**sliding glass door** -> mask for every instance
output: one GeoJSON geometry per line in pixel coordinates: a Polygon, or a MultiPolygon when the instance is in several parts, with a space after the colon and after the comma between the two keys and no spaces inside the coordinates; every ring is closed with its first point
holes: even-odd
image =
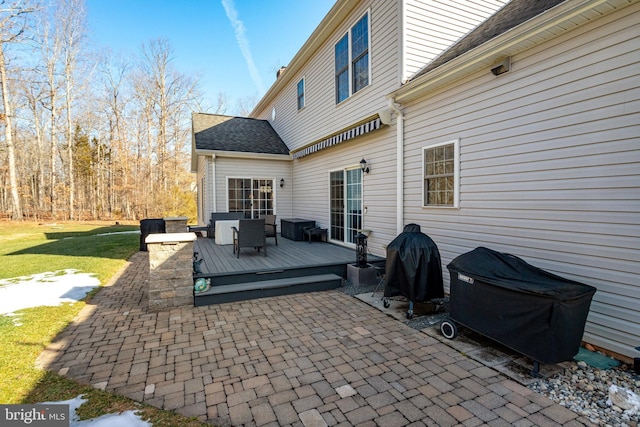
{"type": "Polygon", "coordinates": [[[360,168],[354,168],[343,170],[330,172],[330,216],[331,238],[340,241],[347,243],[355,243],[355,236],[362,227],[362,172],[360,168]]]}

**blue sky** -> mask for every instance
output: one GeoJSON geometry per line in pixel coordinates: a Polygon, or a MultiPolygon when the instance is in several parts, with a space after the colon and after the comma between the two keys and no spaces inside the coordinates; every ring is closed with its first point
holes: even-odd
{"type": "Polygon", "coordinates": [[[253,96],[262,97],[275,80],[276,69],[289,62],[334,4],[334,0],[86,0],[88,24],[92,39],[101,47],[107,47],[126,56],[137,54],[143,44],[152,39],[163,38],[169,41],[174,50],[174,64],[180,72],[199,74],[205,94],[213,102],[220,92],[226,93],[232,109],[238,99],[253,96]]]}

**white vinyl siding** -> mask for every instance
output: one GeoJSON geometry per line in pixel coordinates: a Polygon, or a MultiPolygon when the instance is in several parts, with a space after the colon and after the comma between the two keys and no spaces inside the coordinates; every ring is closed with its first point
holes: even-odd
{"type": "Polygon", "coordinates": [[[272,125],[291,151],[311,143],[349,126],[388,107],[385,95],[398,87],[399,66],[397,3],[384,0],[372,0],[356,7],[353,11],[327,39],[302,69],[292,76],[287,86],[280,91],[273,103],[265,105],[263,109],[255,114],[256,118],[269,119],[272,106],[278,110],[278,118],[272,125]],[[336,106],[335,87],[334,48],[339,39],[347,33],[355,23],[368,13],[369,19],[369,57],[371,74],[369,84],[336,106]],[[305,82],[305,98],[314,102],[308,102],[303,110],[298,111],[296,104],[291,102],[291,93],[295,93],[297,84],[304,75],[305,82]]]}
{"type": "Polygon", "coordinates": [[[456,40],[480,23],[503,4],[506,0],[493,0],[485,2],[418,0],[370,0],[356,6],[305,64],[291,76],[287,86],[280,90],[271,103],[265,104],[261,110],[253,113],[256,118],[269,119],[273,107],[277,109],[279,118],[271,124],[292,151],[347,127],[388,107],[385,96],[399,87],[406,76],[403,67],[409,62],[416,71],[456,40]],[[369,84],[336,105],[335,80],[335,44],[347,34],[356,21],[368,14],[369,30],[369,59],[370,77],[369,84]],[[296,92],[296,85],[304,76],[305,82],[305,99],[313,99],[313,103],[298,111],[296,104],[291,102],[290,94],[296,92]],[[453,34],[443,38],[436,37],[428,31],[453,34]],[[425,56],[421,49],[428,45],[429,54],[425,56]],[[429,20],[427,28],[423,17],[425,13],[429,20]],[[457,28],[459,18],[461,28],[457,28]],[[403,18],[410,22],[403,23],[403,18]]]}
{"type": "Polygon", "coordinates": [[[340,144],[315,154],[294,160],[294,217],[313,219],[321,228],[329,228],[330,221],[329,186],[330,171],[360,168],[360,161],[365,155],[372,172],[363,175],[362,180],[363,228],[372,230],[368,242],[369,253],[380,256],[386,256],[385,245],[395,237],[396,228],[394,220],[397,200],[396,195],[395,152],[389,152],[389,143],[395,136],[395,128],[385,127],[379,130],[357,138],[345,144],[340,144]]]}
{"type": "Polygon", "coordinates": [[[538,267],[597,288],[588,318],[584,340],[630,357],[638,354],[633,348],[640,343],[640,146],[640,37],[637,24],[640,20],[640,4],[635,4],[513,57],[511,71],[498,77],[493,76],[488,69],[457,82],[455,86],[440,89],[406,107],[405,172],[405,222],[416,222],[439,246],[448,287],[447,265],[454,257],[480,246],[515,254],[538,267]],[[421,205],[421,152],[425,141],[443,140],[460,137],[460,210],[425,209],[421,205]]]}
{"type": "Polygon", "coordinates": [[[198,225],[203,226],[208,224],[210,214],[213,210],[214,190],[211,160],[210,156],[199,155],[197,161],[197,176],[196,181],[199,185],[198,192],[198,200],[201,206],[198,210],[198,225]]]}
{"type": "Polygon", "coordinates": [[[239,158],[217,157],[215,161],[216,186],[215,190],[216,204],[218,211],[225,212],[228,208],[228,178],[249,178],[274,179],[274,209],[279,218],[292,216],[292,190],[291,165],[290,161],[266,160],[259,159],[239,158]],[[285,185],[281,188],[279,183],[281,179],[285,179],[285,185]]]}
{"type": "Polygon", "coordinates": [[[443,51],[494,13],[508,1],[506,0],[492,0],[476,2],[465,0],[404,0],[405,10],[404,41],[405,45],[404,66],[404,73],[402,80],[409,78],[434,59],[443,51]]]}

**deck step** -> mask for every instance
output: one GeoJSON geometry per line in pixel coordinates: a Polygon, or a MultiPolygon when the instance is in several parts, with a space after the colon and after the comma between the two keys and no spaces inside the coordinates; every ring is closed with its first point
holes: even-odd
{"type": "Polygon", "coordinates": [[[312,292],[333,289],[340,287],[342,283],[342,279],[339,275],[333,274],[321,274],[306,276],[258,281],[225,285],[215,286],[204,292],[195,294],[195,305],[200,306],[259,298],[307,292],[312,292]]]}

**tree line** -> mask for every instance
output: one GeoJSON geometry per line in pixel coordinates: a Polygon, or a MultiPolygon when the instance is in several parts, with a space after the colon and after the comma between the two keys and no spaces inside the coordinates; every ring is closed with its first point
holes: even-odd
{"type": "Polygon", "coordinates": [[[0,2],[0,128],[0,211],[6,218],[45,220],[135,219],[172,215],[195,216],[195,180],[190,171],[191,115],[193,111],[225,112],[228,102],[222,93],[213,102],[204,100],[198,77],[180,72],[173,64],[173,51],[169,41],[162,39],[150,40],[142,45],[135,56],[127,57],[105,50],[92,49],[88,33],[84,0],[59,0],[44,4],[31,0],[14,0],[0,2]]]}

